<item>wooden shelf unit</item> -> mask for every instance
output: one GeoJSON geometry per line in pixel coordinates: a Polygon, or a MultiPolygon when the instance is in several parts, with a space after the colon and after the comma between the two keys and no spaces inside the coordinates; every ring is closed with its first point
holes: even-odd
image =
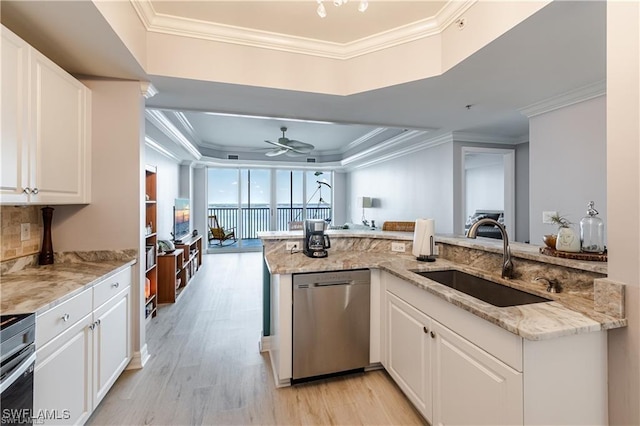
{"type": "Polygon", "coordinates": [[[157,263],[158,261],[157,250],[157,181],[156,177],[157,171],[157,167],[148,165],[145,168],[145,209],[146,213],[145,218],[145,227],[143,231],[145,242],[145,254],[144,259],[145,265],[145,277],[149,280],[150,286],[149,296],[146,298],[144,307],[145,313],[145,318],[148,322],[157,315],[157,308],[158,300],[157,296],[158,286],[158,270],[157,263]],[[151,233],[147,231],[149,225],[151,233]]]}
{"type": "Polygon", "coordinates": [[[192,280],[202,264],[202,236],[184,238],[180,243],[175,244],[176,250],[170,253],[161,253],[158,257],[158,303],[175,303],[182,292],[192,280]]]}

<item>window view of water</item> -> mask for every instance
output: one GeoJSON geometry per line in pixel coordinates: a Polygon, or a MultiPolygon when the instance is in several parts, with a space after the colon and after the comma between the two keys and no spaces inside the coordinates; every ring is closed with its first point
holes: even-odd
{"type": "Polygon", "coordinates": [[[308,218],[319,219],[330,221],[332,216],[332,174],[327,172],[294,171],[286,170],[222,169],[209,168],[208,173],[209,181],[208,216],[210,220],[215,215],[220,226],[226,229],[233,229],[242,246],[242,240],[257,239],[257,233],[272,230],[280,231],[289,230],[289,222],[298,222],[308,218]],[[271,213],[271,180],[275,180],[274,192],[276,204],[275,212],[271,213]]]}

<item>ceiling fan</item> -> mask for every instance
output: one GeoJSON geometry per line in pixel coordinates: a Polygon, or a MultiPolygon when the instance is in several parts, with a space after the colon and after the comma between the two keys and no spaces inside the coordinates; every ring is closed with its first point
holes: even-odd
{"type": "Polygon", "coordinates": [[[281,136],[276,143],[265,139],[265,142],[275,146],[274,148],[265,153],[266,155],[271,157],[283,154],[293,157],[309,154],[314,148],[314,146],[308,143],[290,139],[285,136],[285,132],[287,131],[287,127],[283,127],[279,128],[282,132],[282,138],[281,136]]]}

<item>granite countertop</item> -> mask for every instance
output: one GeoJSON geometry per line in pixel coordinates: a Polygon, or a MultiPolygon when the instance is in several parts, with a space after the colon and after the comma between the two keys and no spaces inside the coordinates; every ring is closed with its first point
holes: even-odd
{"type": "Polygon", "coordinates": [[[547,293],[543,284],[526,282],[521,280],[503,280],[498,273],[492,274],[440,258],[434,263],[417,262],[414,257],[406,253],[342,251],[330,250],[328,258],[312,259],[299,252],[292,254],[280,251],[267,253],[265,258],[271,274],[284,274],[366,268],[376,268],[384,270],[409,282],[432,294],[528,340],[541,340],[570,335],[622,327],[626,326],[627,320],[600,313],[595,311],[592,293],[547,293]],[[413,270],[424,271],[445,269],[457,269],[553,300],[548,302],[508,307],[497,307],[411,272],[413,270]]]}
{"type": "Polygon", "coordinates": [[[44,266],[30,266],[20,270],[3,273],[0,278],[0,315],[34,312],[38,315],[80,293],[86,289],[136,263],[135,255],[130,251],[117,253],[109,252],[75,253],[56,256],[56,263],[44,266]]]}
{"type": "MultiPolygon", "coordinates": [[[[540,246],[516,242],[510,242],[510,249],[512,257],[525,259],[592,272],[607,274],[607,262],[582,261],[545,255],[540,253],[540,246]]],[[[502,254],[503,250],[503,240],[480,237],[472,239],[460,235],[446,234],[438,234],[434,237],[436,243],[452,245],[502,254]]],[[[405,241],[413,241],[413,232],[407,232],[372,230],[359,230],[342,229],[324,231],[332,238],[366,238],[405,241]]],[[[303,237],[303,231],[273,231],[269,232],[259,232],[257,236],[263,240],[276,240],[299,239],[303,237]]]]}

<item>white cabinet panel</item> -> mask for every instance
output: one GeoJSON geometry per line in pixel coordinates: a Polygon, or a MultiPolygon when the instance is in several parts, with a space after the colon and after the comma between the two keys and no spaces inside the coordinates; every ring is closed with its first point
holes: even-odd
{"type": "Polygon", "coordinates": [[[90,328],[93,315],[87,315],[82,320],[38,350],[34,378],[34,408],[35,424],[55,425],[60,424],[83,424],[88,418],[92,410],[91,383],[92,338],[90,328]]]}
{"type": "Polygon", "coordinates": [[[94,319],[96,323],[94,330],[94,407],[98,405],[128,363],[131,355],[130,322],[130,289],[128,288],[111,301],[107,303],[94,312],[94,319]]]}
{"type": "Polygon", "coordinates": [[[2,61],[1,66],[1,138],[0,159],[1,163],[0,180],[0,195],[3,201],[21,203],[28,201],[28,196],[23,190],[28,184],[29,179],[27,166],[29,162],[28,137],[28,101],[28,56],[29,45],[4,27],[2,27],[1,52],[2,61]]]}
{"type": "Polygon", "coordinates": [[[431,321],[428,317],[392,294],[387,292],[387,339],[388,348],[386,364],[386,369],[420,412],[430,421],[432,414],[431,372],[431,353],[429,337],[431,321]]]}
{"type": "Polygon", "coordinates": [[[471,343],[434,321],[433,328],[434,333],[434,372],[434,425],[514,425],[523,424],[523,388],[522,375],[471,343]]]}
{"type": "Polygon", "coordinates": [[[32,66],[34,86],[32,105],[35,122],[34,130],[35,156],[35,176],[38,192],[33,199],[45,203],[51,202],[80,203],[84,202],[86,155],[85,108],[87,88],[51,61],[34,50],[32,66]]]}

